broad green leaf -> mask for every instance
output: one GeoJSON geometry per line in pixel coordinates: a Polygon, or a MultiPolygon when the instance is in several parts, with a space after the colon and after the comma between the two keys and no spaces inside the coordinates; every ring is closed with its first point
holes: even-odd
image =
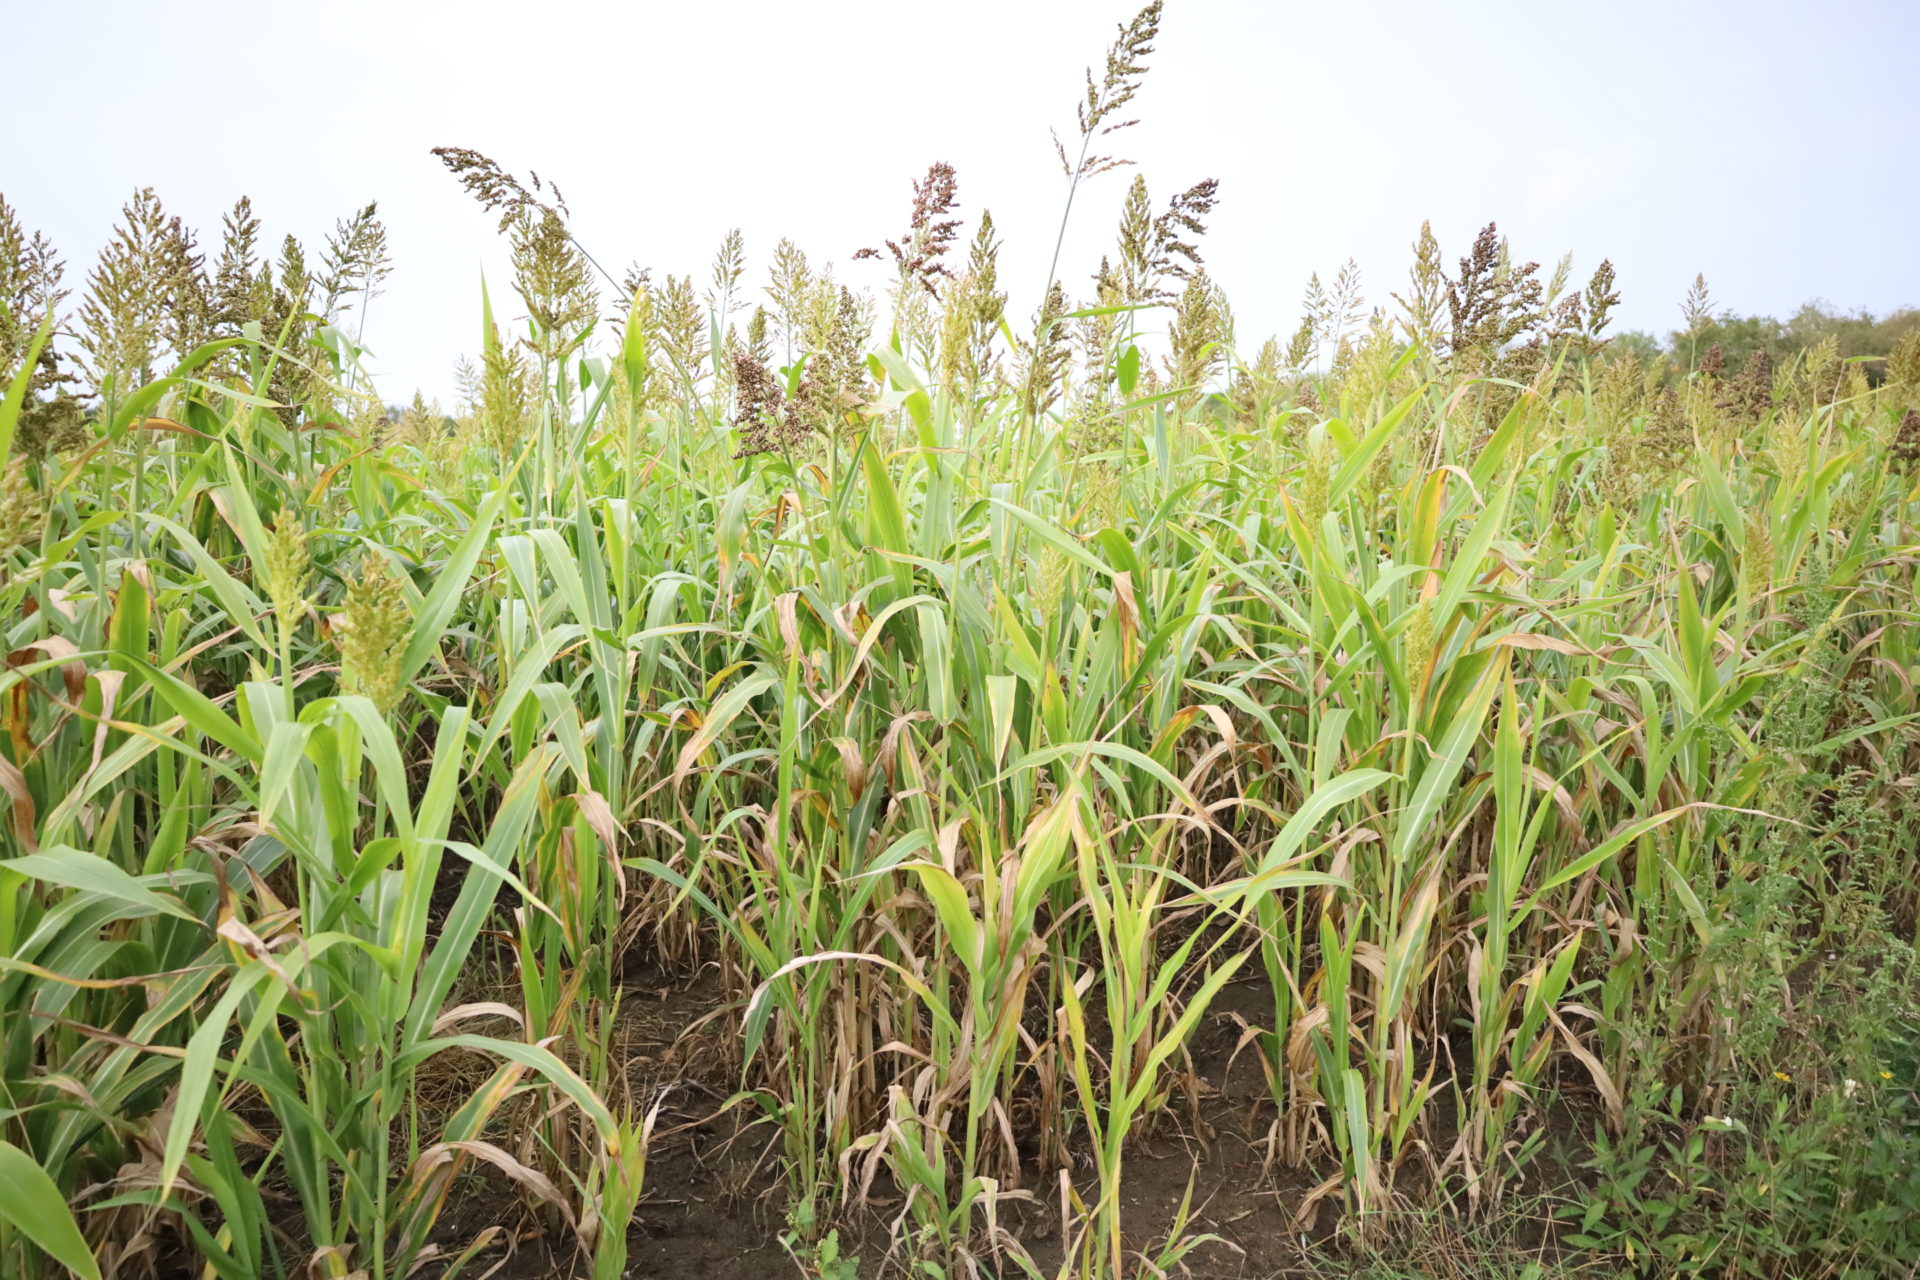
{"type": "Polygon", "coordinates": [[[57,1185],[33,1158],[5,1139],[0,1139],[0,1215],[42,1250],[74,1274],[87,1280],[100,1280],[101,1273],[57,1185]]]}

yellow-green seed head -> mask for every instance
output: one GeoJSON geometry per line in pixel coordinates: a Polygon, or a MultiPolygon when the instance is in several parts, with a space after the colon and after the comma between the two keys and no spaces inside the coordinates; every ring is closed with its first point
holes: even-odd
{"type": "Polygon", "coordinates": [[[305,594],[311,577],[311,562],[306,531],[300,521],[283,511],[267,532],[264,572],[267,593],[277,615],[290,627],[298,623],[307,611],[309,604],[305,594]]]}
{"type": "Polygon", "coordinates": [[[357,581],[349,588],[342,627],[342,686],[346,692],[364,695],[384,713],[393,710],[402,695],[401,664],[413,619],[400,581],[381,555],[368,556],[357,581]]]}
{"type": "Polygon", "coordinates": [[[35,489],[27,475],[24,461],[16,460],[8,469],[0,486],[0,554],[38,541],[45,527],[46,503],[44,495],[35,489]]]}

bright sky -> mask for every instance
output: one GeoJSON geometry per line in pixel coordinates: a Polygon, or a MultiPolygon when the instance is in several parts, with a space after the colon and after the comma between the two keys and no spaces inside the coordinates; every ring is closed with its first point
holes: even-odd
{"type": "MultiPolygon", "coordinates": [[[[756,285],[782,235],[853,283],[883,284],[888,269],[847,259],[903,227],[913,181],[935,159],[956,165],[965,214],[990,207],[1006,241],[1001,274],[1022,317],[1038,302],[1065,192],[1047,130],[1072,131],[1075,96],[1136,0],[974,0],[946,7],[874,0],[815,3],[558,0],[522,4],[341,0],[326,5],[102,0],[18,7],[6,17],[12,102],[0,132],[0,187],[26,224],[53,236],[79,282],[131,189],[149,184],[217,250],[221,212],[249,193],[271,243],[290,230],[316,248],[335,219],[378,199],[396,266],[365,331],[385,398],[451,394],[455,356],[477,350],[482,269],[503,312],[512,304],[504,245],[428,149],[461,144],[561,183],[587,248],[617,273],[629,261],[700,278],[728,227],[744,228],[756,285]]],[[[1222,201],[1203,252],[1236,309],[1244,347],[1294,327],[1307,275],[1358,259],[1369,306],[1401,289],[1419,222],[1430,217],[1450,263],[1489,218],[1545,267],[1570,249],[1578,279],[1608,255],[1620,270],[1620,326],[1668,331],[1693,274],[1705,272],[1718,305],[1784,316],[1810,297],[1880,311],[1920,302],[1920,98],[1912,73],[1920,22],[1916,0],[1774,3],[1356,0],[1322,5],[1169,0],[1158,51],[1123,145],[1159,200],[1207,176],[1220,178],[1222,201]]],[[[1079,293],[1112,236],[1128,173],[1099,178],[1077,203],[1060,274],[1079,293]]]]}

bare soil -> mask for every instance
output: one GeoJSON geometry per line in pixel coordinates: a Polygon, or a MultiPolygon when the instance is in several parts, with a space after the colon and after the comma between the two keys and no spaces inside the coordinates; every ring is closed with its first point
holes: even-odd
{"type": "MultiPolygon", "coordinates": [[[[629,1276],[637,1280],[749,1280],[802,1274],[779,1241],[787,1225],[772,1127],[746,1125],[741,1108],[717,1115],[735,1085],[726,1072],[713,1073],[719,1053],[706,1047],[729,1032],[725,1019],[698,1025],[718,1005],[718,987],[709,980],[682,987],[662,978],[657,986],[630,986],[624,1012],[634,1025],[628,1045],[631,1086],[636,1097],[670,1080],[647,1170],[647,1191],[630,1235],[629,1276]]],[[[1247,1280],[1308,1274],[1309,1258],[1336,1249],[1337,1193],[1304,1219],[1299,1210],[1317,1179],[1302,1171],[1266,1165],[1265,1142],[1273,1111],[1257,1057],[1250,1049],[1235,1056],[1243,1024],[1270,1016],[1271,995],[1258,979],[1223,989],[1190,1050],[1197,1112],[1181,1097],[1171,1109],[1177,1120],[1128,1151],[1124,1187],[1131,1245],[1153,1246],[1165,1239],[1184,1200],[1192,1205],[1186,1232],[1220,1237],[1186,1255],[1184,1273],[1200,1280],[1247,1280]]],[[[902,1275],[906,1268],[886,1265],[898,1200],[878,1185],[871,1202],[840,1225],[841,1253],[861,1258],[860,1276],[902,1275]]],[[[1059,1188],[1029,1177],[1034,1203],[1003,1208],[1002,1219],[1045,1274],[1052,1274],[1061,1262],[1059,1188]]],[[[505,1280],[584,1274],[577,1259],[552,1256],[531,1239],[499,1274],[505,1280]]],[[[1081,1196],[1091,1200],[1094,1182],[1090,1166],[1072,1174],[1081,1196]]],[[[999,1275],[1023,1274],[1007,1262],[999,1275]]]]}
{"type": "MultiPolygon", "coordinates": [[[[775,1128],[753,1122],[750,1105],[728,1105],[739,1085],[720,985],[709,971],[690,980],[653,973],[627,974],[617,1040],[629,1094],[640,1105],[661,1099],[646,1171],[646,1192],[630,1229],[627,1276],[634,1280],[752,1280],[803,1275],[780,1241],[788,1228],[775,1128]]],[[[1236,1052],[1244,1027],[1271,1017],[1271,994],[1257,977],[1223,988],[1189,1048],[1191,1071],[1160,1128],[1127,1150],[1123,1187],[1130,1248],[1155,1248],[1168,1237],[1183,1201],[1191,1206],[1185,1234],[1218,1236],[1186,1255],[1182,1274],[1201,1280],[1237,1280],[1354,1274],[1341,1260],[1338,1193],[1314,1202],[1315,1174],[1266,1161],[1266,1140],[1274,1111],[1255,1051],[1236,1052]]],[[[435,1236],[453,1254],[490,1226],[501,1229],[497,1242],[462,1274],[472,1280],[571,1280],[589,1272],[572,1240],[531,1220],[511,1185],[489,1166],[477,1165],[453,1188],[435,1236]]],[[[839,1227],[842,1255],[860,1258],[860,1277],[905,1276],[908,1270],[891,1246],[900,1203],[881,1177],[868,1204],[855,1207],[839,1227]]],[[[1049,1178],[1028,1173],[1032,1202],[1003,1205],[999,1218],[1047,1276],[1062,1262],[1058,1171],[1049,1178]]],[[[1097,1188],[1090,1160],[1078,1159],[1070,1174],[1082,1199],[1091,1202],[1097,1188]]],[[[188,1277],[183,1251],[167,1248],[160,1275],[188,1277]]],[[[1407,1168],[1401,1185],[1418,1200],[1419,1170],[1407,1168]]],[[[1554,1127],[1570,1130],[1585,1120],[1562,1114],[1554,1127]]],[[[999,1276],[1022,1276],[1017,1266],[1003,1261],[999,1276]]],[[[296,1222],[282,1221],[291,1238],[299,1236],[296,1222]]]]}

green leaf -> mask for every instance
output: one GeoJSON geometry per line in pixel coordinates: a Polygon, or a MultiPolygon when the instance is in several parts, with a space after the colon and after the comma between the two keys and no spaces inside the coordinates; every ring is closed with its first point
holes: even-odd
{"type": "Polygon", "coordinates": [[[198,925],[201,921],[174,898],[155,893],[119,866],[93,853],[61,845],[49,847],[33,854],[0,862],[0,867],[31,879],[97,895],[135,908],[144,914],[169,915],[198,925]]]}
{"type": "Polygon", "coordinates": [[[99,1280],[100,1272],[57,1185],[30,1155],[0,1138],[0,1215],[40,1248],[74,1274],[89,1280],[99,1280]]]}
{"type": "Polygon", "coordinates": [[[37,366],[40,351],[49,339],[54,325],[54,313],[51,305],[39,328],[29,343],[23,359],[6,392],[4,401],[0,401],[0,464],[11,457],[12,445],[20,415],[24,407],[28,387],[37,366]]]}
{"type": "Polygon", "coordinates": [[[434,584],[414,621],[401,665],[400,679],[403,686],[412,680],[438,650],[449,622],[460,604],[475,566],[485,546],[493,525],[511,493],[510,472],[477,514],[466,534],[437,571],[434,584]]]}
{"type": "Polygon", "coordinates": [[[1346,772],[1317,787],[1285,824],[1261,860],[1260,867],[1263,876],[1293,860],[1307,837],[1327,813],[1394,779],[1395,775],[1376,769],[1354,769],[1346,772]]]}
{"type": "Polygon", "coordinates": [[[1631,823],[1570,862],[1542,882],[1535,896],[1573,880],[1616,855],[1630,843],[1698,806],[1688,804],[1664,811],[1631,823]]]}
{"type": "Polygon", "coordinates": [[[258,763],[262,756],[261,744],[214,703],[185,682],[139,658],[128,657],[129,664],[144,674],[163,700],[194,729],[251,762],[258,763]]]}

